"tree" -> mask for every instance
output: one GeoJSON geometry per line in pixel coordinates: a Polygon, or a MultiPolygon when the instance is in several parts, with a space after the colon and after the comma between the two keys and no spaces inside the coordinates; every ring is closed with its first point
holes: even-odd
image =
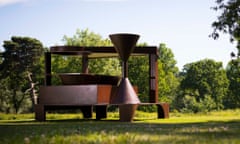
{"type": "MultiPolygon", "coordinates": [[[[177,89],[179,85],[178,78],[176,77],[178,72],[178,68],[176,66],[176,61],[174,60],[174,56],[170,48],[167,48],[165,44],[160,44],[158,51],[159,51],[158,64],[158,84],[159,94],[158,92],[159,101],[163,102],[167,102],[171,104],[176,95],[177,89]]],[[[137,56],[135,57],[130,57],[129,62],[128,60],[129,72],[129,78],[132,84],[138,86],[139,95],[140,101],[144,102],[148,101],[149,97],[148,98],[149,91],[148,86],[149,82],[148,78],[149,64],[148,57],[144,56],[137,56]]],[[[155,110],[154,108],[150,107],[141,107],[140,106],[141,110],[147,111],[151,111],[155,110]]],[[[147,46],[146,42],[145,44],[139,44],[142,46],[147,46]]]]}
{"type": "Polygon", "coordinates": [[[231,56],[236,59],[233,60],[228,64],[227,75],[230,82],[228,98],[225,99],[225,103],[227,107],[236,107],[240,105],[239,98],[239,92],[240,92],[238,87],[240,86],[239,75],[239,68],[240,58],[239,60],[240,52],[240,1],[238,0],[216,0],[216,4],[218,5],[213,8],[213,9],[221,12],[216,21],[212,23],[214,30],[211,36],[216,40],[219,36],[219,32],[221,32],[226,33],[230,35],[230,41],[232,42],[236,41],[237,45],[238,53],[236,54],[232,52],[231,56]]]}
{"type": "Polygon", "coordinates": [[[102,36],[93,32],[88,29],[83,30],[77,29],[75,34],[71,37],[65,36],[67,35],[64,35],[63,40],[65,43],[65,45],[74,46],[108,46],[112,45],[109,39],[104,39],[101,37],[102,36]]]}
{"type": "MultiPolygon", "coordinates": [[[[26,81],[26,79],[28,79],[29,74],[34,74],[33,71],[34,67],[39,64],[38,63],[40,58],[44,50],[42,45],[41,42],[33,38],[25,37],[18,37],[14,36],[10,39],[12,40],[4,41],[3,47],[5,50],[1,55],[3,60],[0,66],[1,73],[0,77],[2,78],[0,79],[7,79],[6,83],[8,91],[9,89],[11,94],[10,102],[13,106],[15,110],[16,114],[18,112],[20,108],[22,103],[25,99],[29,89],[33,82],[31,81],[26,81]]],[[[32,96],[32,102],[34,98],[32,96]]]]}
{"type": "Polygon", "coordinates": [[[176,66],[176,60],[174,59],[174,55],[170,48],[167,47],[166,44],[161,43],[159,46],[159,51],[158,70],[158,75],[159,73],[158,80],[159,97],[159,101],[162,101],[172,103],[176,95],[179,85],[179,81],[177,77],[178,73],[178,69],[176,66]]]}
{"type": "Polygon", "coordinates": [[[174,60],[174,55],[171,49],[166,46],[166,44],[162,43],[160,43],[159,48],[159,59],[160,61],[163,65],[163,70],[166,72],[176,74],[178,73],[178,68],[176,66],[177,63],[175,59],[174,60]]]}
{"type": "Polygon", "coordinates": [[[148,62],[148,57],[144,56],[131,56],[128,61],[128,75],[129,79],[131,82],[131,84],[138,87],[138,94],[141,102],[145,102],[149,100],[148,95],[149,95],[149,91],[148,82],[149,84],[148,76],[149,78],[148,73],[149,69],[148,62]]]}
{"type": "Polygon", "coordinates": [[[234,59],[228,63],[227,70],[227,75],[229,82],[229,87],[228,96],[225,98],[224,103],[225,107],[230,108],[236,108],[240,107],[240,77],[239,79],[240,73],[239,65],[240,63],[240,59],[234,59]]]}
{"type": "MultiPolygon", "coordinates": [[[[83,30],[77,29],[76,34],[75,34],[71,37],[69,37],[65,35],[63,38],[65,45],[72,46],[110,46],[112,45],[109,39],[103,39],[100,35],[90,31],[87,29],[83,30]]],[[[89,62],[89,72],[93,73],[104,74],[116,75],[120,75],[120,67],[119,60],[115,58],[102,58],[100,59],[90,59],[89,62]]],[[[70,69],[74,72],[81,72],[81,62],[81,58],[72,57],[68,57],[67,59],[67,63],[66,65],[68,70],[70,69]],[[71,64],[71,68],[70,66],[71,64]]]]}
{"type": "Polygon", "coordinates": [[[0,108],[0,112],[10,113],[11,105],[11,95],[6,83],[9,81],[6,79],[1,79],[0,82],[0,103],[1,107],[0,108]]]}
{"type": "Polygon", "coordinates": [[[237,41],[237,47],[239,52],[240,48],[240,8],[240,1],[238,0],[216,0],[216,2],[217,6],[213,7],[214,10],[219,11],[221,12],[220,16],[218,16],[217,20],[212,23],[212,27],[214,28],[213,33],[210,35],[215,39],[217,39],[219,36],[219,32],[228,33],[230,36],[230,42],[237,41]]]}
{"type": "MultiPolygon", "coordinates": [[[[183,91],[182,99],[183,98],[187,96],[190,96],[195,98],[197,103],[199,104],[203,102],[203,101],[207,102],[209,101],[210,103],[210,100],[206,101],[205,98],[210,99],[210,98],[214,101],[215,105],[211,105],[214,107],[209,107],[209,110],[214,109],[222,109],[223,107],[223,100],[227,93],[229,83],[227,78],[226,73],[222,66],[222,62],[215,62],[214,60],[206,59],[205,60],[201,60],[193,63],[187,64],[185,65],[182,73],[184,78],[183,79],[180,84],[181,88],[183,91]]],[[[200,111],[201,111],[201,107],[197,107],[199,108],[195,110],[195,112],[200,111]]]]}

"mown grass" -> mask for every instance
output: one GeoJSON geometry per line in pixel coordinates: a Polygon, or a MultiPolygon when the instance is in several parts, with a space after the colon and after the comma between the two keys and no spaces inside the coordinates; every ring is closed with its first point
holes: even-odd
{"type": "Polygon", "coordinates": [[[7,143],[14,144],[24,143],[49,144],[56,144],[60,143],[65,144],[76,144],[80,143],[89,144],[123,144],[137,144],[168,143],[191,143],[195,144],[212,143],[220,144],[223,143],[234,144],[240,143],[240,110],[232,110],[217,112],[213,112],[205,114],[191,114],[171,113],[170,119],[157,119],[156,113],[151,113],[137,112],[133,123],[128,123],[118,122],[118,113],[108,113],[109,118],[101,121],[96,121],[93,119],[84,120],[80,114],[47,114],[47,122],[38,122],[34,121],[34,114],[7,115],[5,114],[0,114],[0,143],[7,144],[7,143]]]}

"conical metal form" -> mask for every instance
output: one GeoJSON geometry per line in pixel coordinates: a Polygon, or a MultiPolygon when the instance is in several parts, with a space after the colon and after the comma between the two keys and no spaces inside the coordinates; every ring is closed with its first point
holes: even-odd
{"type": "Polygon", "coordinates": [[[112,95],[111,102],[113,104],[136,104],[140,103],[140,100],[138,98],[136,93],[127,77],[127,62],[130,55],[134,49],[137,41],[139,37],[139,35],[131,34],[113,34],[109,36],[116,50],[119,54],[121,60],[123,61],[122,72],[123,77],[118,87],[117,92],[113,97],[112,95]]]}
{"type": "Polygon", "coordinates": [[[138,39],[139,39],[139,35],[133,34],[119,33],[121,34],[113,34],[109,35],[110,38],[113,44],[121,59],[121,60],[126,61],[127,61],[130,55],[134,49],[138,39]]]}
{"type": "Polygon", "coordinates": [[[140,102],[140,101],[137,96],[137,95],[128,78],[122,78],[122,79],[117,89],[117,91],[115,95],[111,98],[111,103],[114,104],[139,104],[140,102]]]}

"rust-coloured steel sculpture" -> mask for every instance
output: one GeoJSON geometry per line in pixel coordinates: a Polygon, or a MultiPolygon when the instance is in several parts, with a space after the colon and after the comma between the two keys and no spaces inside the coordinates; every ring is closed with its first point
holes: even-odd
{"type": "Polygon", "coordinates": [[[107,117],[107,107],[110,105],[118,105],[120,112],[120,121],[128,122],[133,120],[134,113],[138,106],[143,105],[157,105],[158,109],[158,118],[168,118],[169,106],[167,103],[158,103],[158,71],[157,66],[158,50],[156,46],[135,47],[137,41],[140,36],[133,34],[120,34],[113,34],[109,36],[115,47],[105,47],[101,46],[97,47],[67,46],[57,46],[51,47],[49,52],[45,52],[45,85],[40,87],[38,102],[35,106],[35,119],[39,121],[46,121],[46,111],[56,109],[80,108],[83,114],[84,118],[92,118],[93,108],[95,106],[96,118],[97,120],[107,117]],[[149,60],[149,101],[141,104],[137,96],[137,86],[132,86],[128,78],[128,69],[127,62],[130,55],[138,56],[143,55],[148,56],[149,60]],[[51,69],[51,55],[64,55],[62,56],[71,55],[82,57],[82,73],[62,73],[58,74],[62,81],[62,85],[52,85],[51,80],[53,76],[51,69]],[[117,57],[119,56],[122,61],[122,77],[105,75],[94,74],[88,73],[88,59],[95,58],[117,57]]]}
{"type": "Polygon", "coordinates": [[[116,94],[111,98],[110,102],[113,104],[117,104],[119,105],[120,113],[120,121],[132,121],[135,111],[137,108],[137,106],[140,102],[135,91],[128,78],[128,69],[127,62],[129,57],[134,49],[138,39],[139,39],[139,35],[131,34],[112,34],[109,36],[115,48],[119,55],[119,56],[122,61],[122,78],[116,94]]]}

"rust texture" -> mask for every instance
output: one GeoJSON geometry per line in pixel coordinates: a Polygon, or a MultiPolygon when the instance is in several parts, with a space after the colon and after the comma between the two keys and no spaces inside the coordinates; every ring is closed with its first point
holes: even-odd
{"type": "Polygon", "coordinates": [[[165,103],[159,103],[158,100],[158,65],[157,61],[158,57],[158,51],[157,47],[153,46],[136,47],[137,40],[139,39],[139,35],[133,34],[121,33],[119,34],[111,34],[110,38],[115,47],[107,47],[103,46],[95,47],[73,46],[57,46],[51,47],[49,52],[45,52],[45,85],[40,88],[39,101],[35,106],[35,119],[39,121],[44,121],[46,118],[46,110],[53,110],[61,108],[67,109],[78,108],[82,111],[84,118],[91,118],[93,115],[93,106],[95,107],[96,115],[96,119],[107,118],[107,105],[119,105],[120,121],[129,122],[133,120],[134,113],[138,106],[143,105],[150,105],[154,104],[158,106],[158,118],[169,118],[169,105],[165,103]],[[128,78],[128,58],[131,56],[140,56],[145,55],[149,56],[149,103],[141,103],[137,95],[137,86],[132,86],[128,78]],[[62,81],[62,85],[56,86],[52,86],[51,57],[53,55],[76,55],[82,57],[82,69],[81,73],[62,73],[58,74],[62,81]],[[94,58],[105,58],[107,57],[120,57],[122,64],[122,77],[105,75],[92,74],[88,73],[88,60],[94,58]]]}

